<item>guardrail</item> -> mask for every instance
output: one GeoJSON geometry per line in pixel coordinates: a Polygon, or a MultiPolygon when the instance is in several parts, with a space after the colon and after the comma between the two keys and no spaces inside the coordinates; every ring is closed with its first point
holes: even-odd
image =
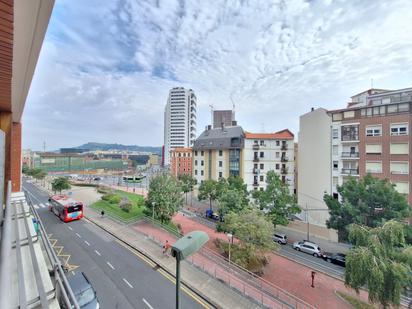
{"type": "MultiPolygon", "coordinates": [[[[41,220],[37,212],[34,208],[30,195],[25,191],[26,200],[38,224],[38,233],[40,233],[41,239],[47,255],[50,261],[53,268],[54,281],[53,283],[56,289],[56,296],[59,297],[61,293],[61,295],[65,304],[67,308],[71,308],[80,309],[79,305],[69,284],[66,277],[65,272],[60,261],[57,256],[48,238],[47,233],[41,220]]],[[[1,308],[7,308],[5,307],[0,307],[1,308]]]]}
{"type": "Polygon", "coordinates": [[[1,236],[0,259],[0,308],[10,308],[10,280],[11,276],[10,269],[10,255],[12,246],[11,239],[11,181],[8,181],[7,187],[6,204],[5,202],[6,207],[4,211],[4,217],[3,214],[3,205],[0,205],[0,209],[2,213],[1,230],[1,236]]]}
{"type": "MultiPolygon", "coordinates": [[[[196,254],[189,257],[186,261],[210,275],[214,278],[228,285],[242,294],[253,299],[262,305],[269,308],[296,308],[301,309],[305,308],[312,309],[315,307],[293,295],[283,289],[268,281],[232,262],[229,263],[228,259],[203,246],[196,254]]],[[[171,229],[160,222],[144,216],[144,220],[160,227],[166,231],[179,238],[184,235],[171,229]]],[[[162,245],[162,241],[150,235],[145,235],[160,245],[162,245]]]]}

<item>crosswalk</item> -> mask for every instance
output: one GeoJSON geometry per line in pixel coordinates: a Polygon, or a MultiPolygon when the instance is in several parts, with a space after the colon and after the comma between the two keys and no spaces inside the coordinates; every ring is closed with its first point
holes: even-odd
{"type": "Polygon", "coordinates": [[[41,203],[33,205],[35,209],[46,208],[47,208],[49,207],[49,203],[41,203]]]}

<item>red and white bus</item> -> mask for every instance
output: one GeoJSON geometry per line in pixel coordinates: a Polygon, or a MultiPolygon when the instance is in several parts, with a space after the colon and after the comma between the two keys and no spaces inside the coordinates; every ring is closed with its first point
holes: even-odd
{"type": "Polygon", "coordinates": [[[49,198],[50,207],[49,205],[49,210],[59,217],[62,221],[67,222],[74,220],[81,219],[83,216],[83,204],[71,198],[66,195],[54,195],[49,198]]]}

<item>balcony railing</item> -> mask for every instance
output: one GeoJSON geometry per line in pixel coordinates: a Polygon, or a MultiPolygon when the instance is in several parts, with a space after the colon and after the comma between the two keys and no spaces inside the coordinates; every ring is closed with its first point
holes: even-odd
{"type": "Polygon", "coordinates": [[[253,182],[253,186],[259,186],[259,183],[257,182],[253,182]]]}
{"type": "Polygon", "coordinates": [[[359,141],[359,137],[358,134],[349,134],[347,135],[342,135],[341,138],[342,141],[350,141],[357,142],[359,141]]]}
{"type": "Polygon", "coordinates": [[[289,161],[288,157],[281,157],[281,162],[285,162],[289,161]]]}
{"type": "Polygon", "coordinates": [[[287,150],[288,148],[289,147],[285,144],[282,144],[281,149],[282,150],[287,150]]]}
{"type": "Polygon", "coordinates": [[[349,168],[343,168],[341,171],[342,174],[351,175],[359,175],[359,169],[357,168],[353,169],[349,168]]]}
{"type": "Polygon", "coordinates": [[[253,148],[252,146],[253,150],[259,150],[260,146],[257,144],[253,144],[253,148]]]}
{"type": "Polygon", "coordinates": [[[359,152],[342,152],[341,156],[344,158],[359,158],[359,152]]]}
{"type": "Polygon", "coordinates": [[[253,162],[259,162],[259,157],[254,156],[256,157],[253,158],[253,162]]]}
{"type": "Polygon", "coordinates": [[[257,168],[253,168],[253,174],[258,174],[259,172],[259,171],[257,168]]]}
{"type": "Polygon", "coordinates": [[[287,174],[288,173],[288,169],[286,168],[281,168],[281,174],[287,174]]]}

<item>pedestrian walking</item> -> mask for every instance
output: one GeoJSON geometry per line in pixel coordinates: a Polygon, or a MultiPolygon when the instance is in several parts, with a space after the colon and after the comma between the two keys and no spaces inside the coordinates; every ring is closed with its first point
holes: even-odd
{"type": "Polygon", "coordinates": [[[171,246],[168,241],[169,240],[166,240],[165,245],[163,247],[163,254],[167,256],[168,257],[170,256],[169,251],[171,251],[171,246]]]}
{"type": "Polygon", "coordinates": [[[105,214],[105,211],[103,209],[101,212],[101,217],[103,218],[105,214]]]}

